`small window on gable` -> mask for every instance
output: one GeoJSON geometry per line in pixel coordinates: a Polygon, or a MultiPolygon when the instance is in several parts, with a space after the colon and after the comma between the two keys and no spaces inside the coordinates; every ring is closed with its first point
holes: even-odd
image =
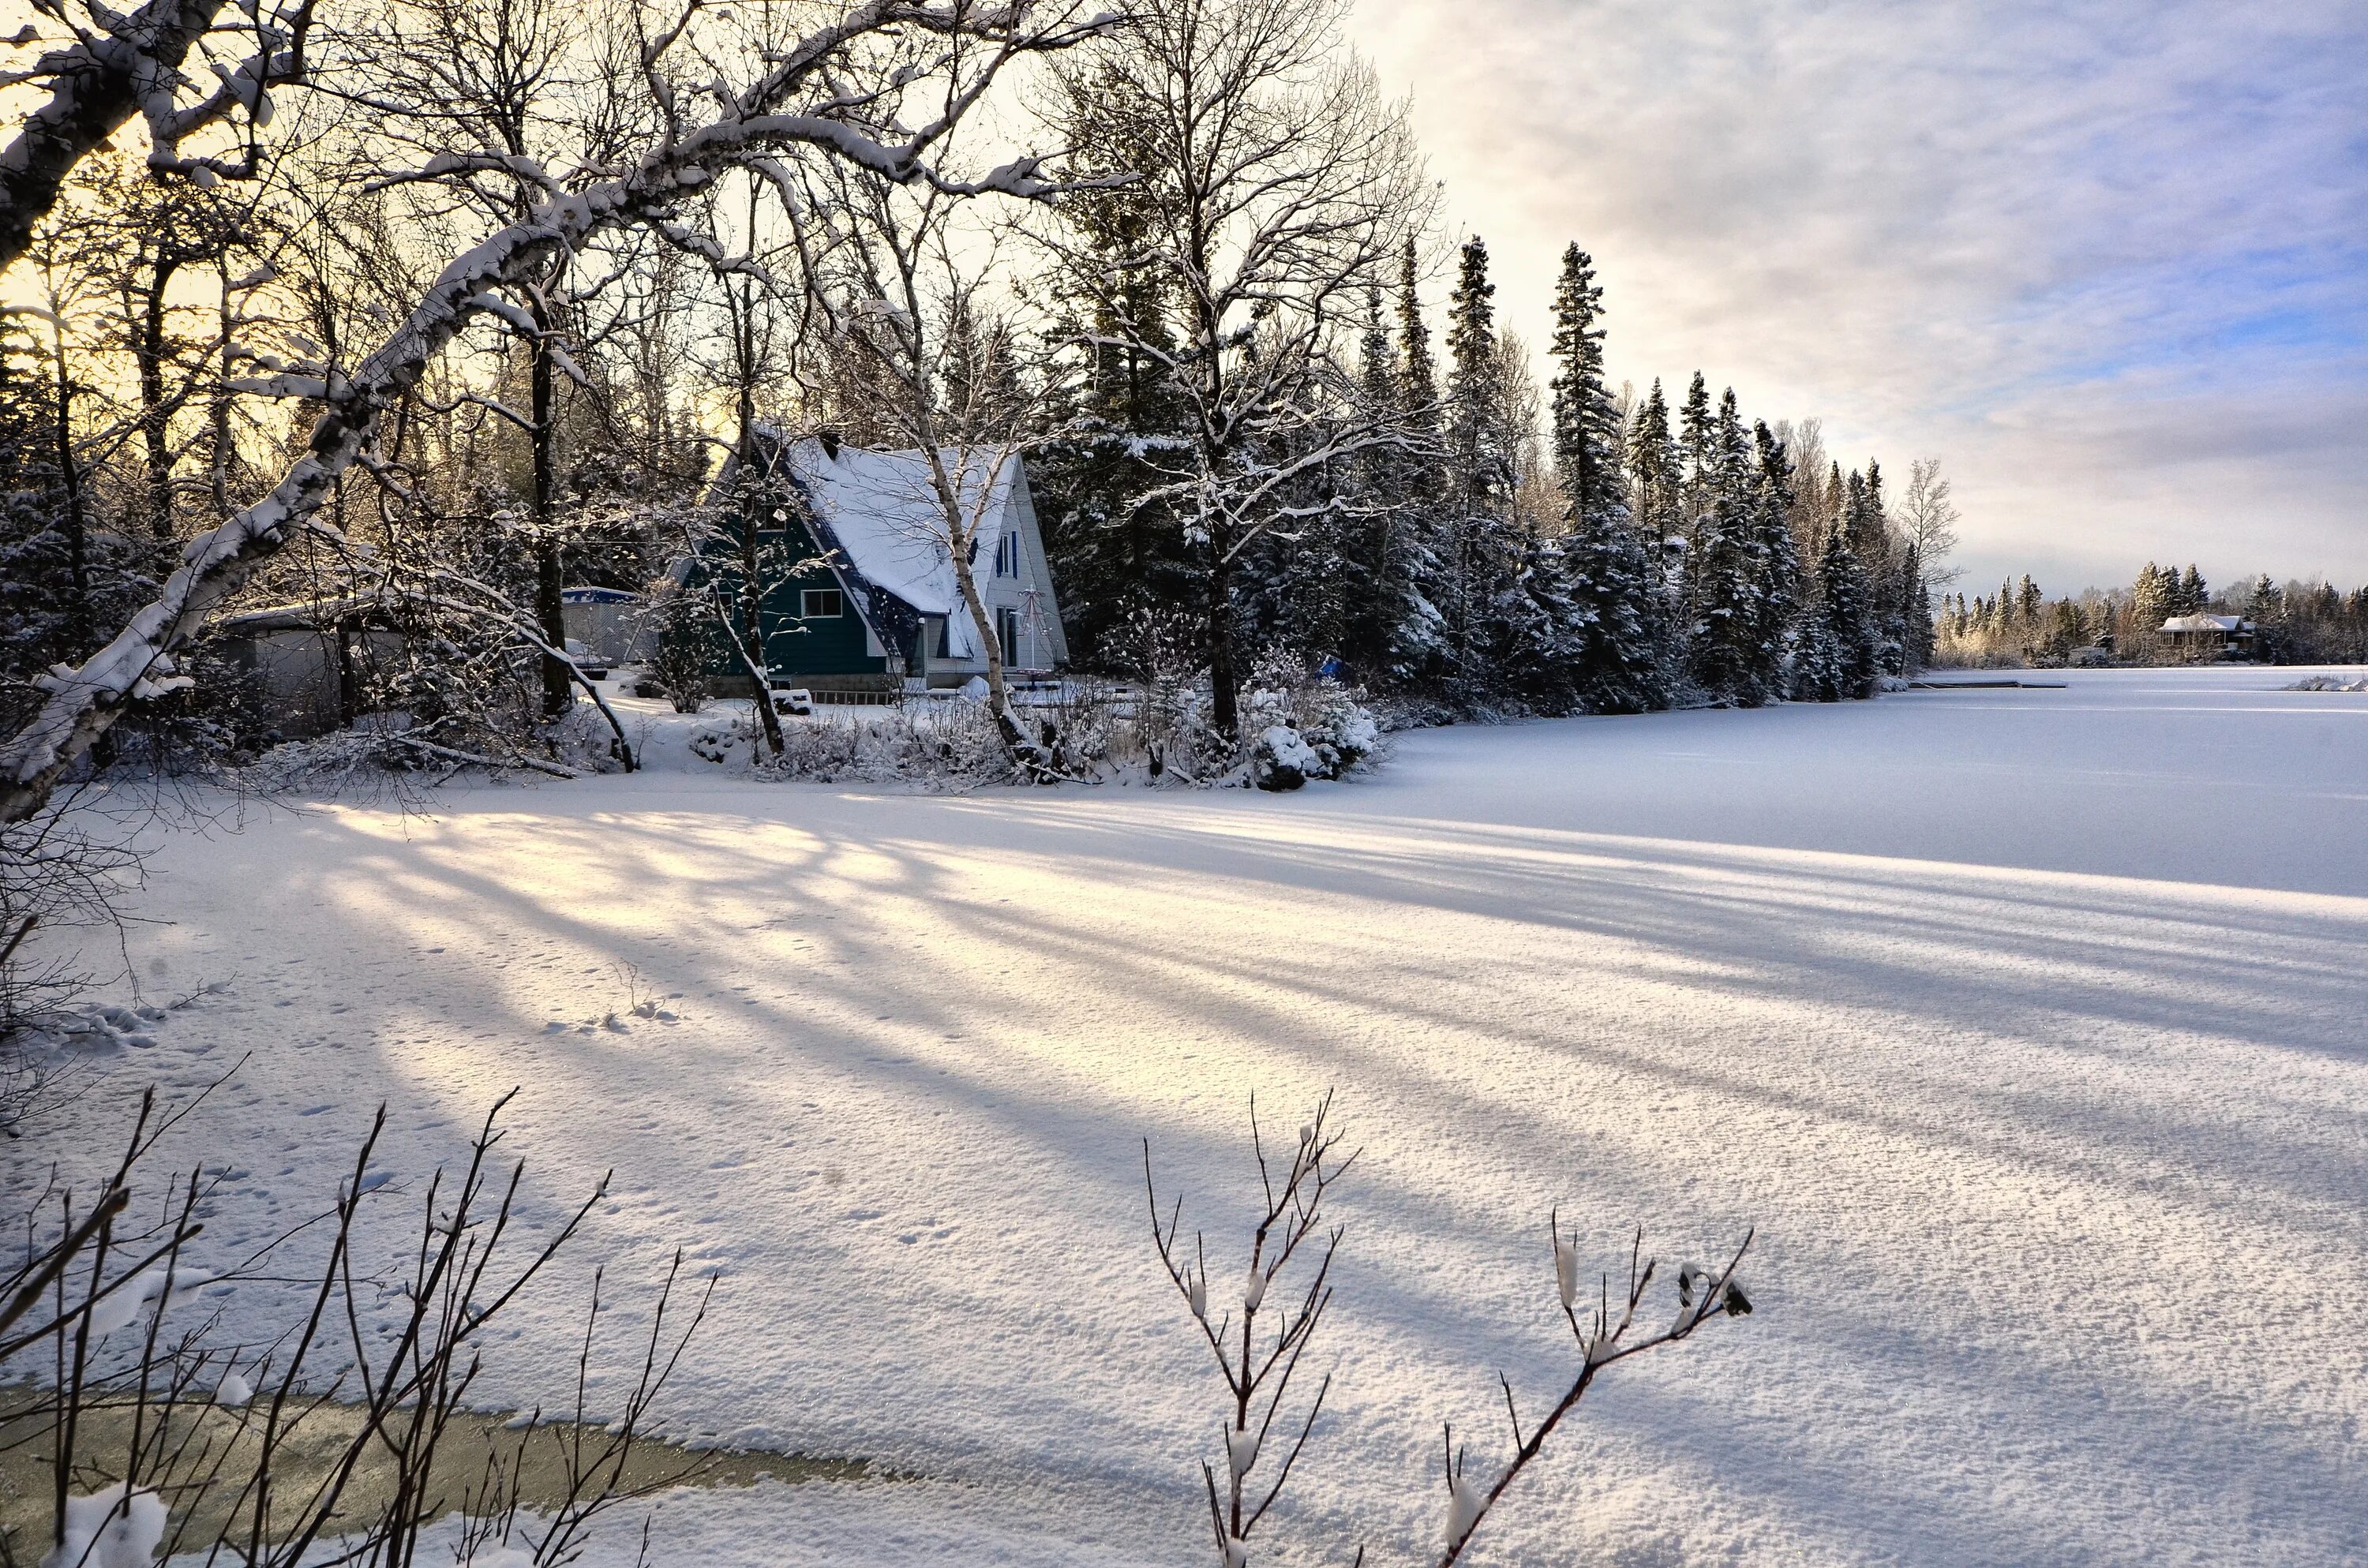
{"type": "Polygon", "coordinates": [[[802,618],[810,619],[840,618],[845,612],[844,594],[838,588],[807,589],[802,591],[802,618]]]}
{"type": "Polygon", "coordinates": [[[996,555],[995,574],[998,577],[1016,577],[1019,574],[1019,544],[1015,534],[1006,530],[998,539],[996,555]]]}

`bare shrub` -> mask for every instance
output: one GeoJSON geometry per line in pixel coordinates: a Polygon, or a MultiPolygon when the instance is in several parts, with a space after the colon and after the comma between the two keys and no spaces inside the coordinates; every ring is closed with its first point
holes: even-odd
{"type": "Polygon", "coordinates": [[[1212,1463],[1201,1461],[1212,1533],[1224,1568],[1243,1568],[1252,1534],[1281,1493],[1309,1437],[1331,1382],[1327,1374],[1297,1419],[1282,1418],[1289,1447],[1277,1456],[1267,1451],[1295,1373],[1331,1299],[1329,1268],[1342,1233],[1326,1225],[1323,1205],[1328,1188],[1353,1165],[1357,1153],[1340,1154],[1327,1096],[1300,1131],[1287,1165],[1279,1175],[1269,1162],[1252,1101],[1253,1150],[1264,1191],[1264,1209],[1252,1232],[1238,1303],[1224,1298],[1223,1283],[1212,1281],[1203,1235],[1195,1232],[1189,1256],[1178,1244],[1182,1199],[1176,1199],[1163,1226],[1147,1139],[1144,1146],[1145,1187],[1156,1249],[1170,1278],[1182,1294],[1213,1355],[1226,1390],[1221,1431],[1226,1479],[1221,1487],[1212,1463]],[[1269,1292],[1289,1272],[1294,1277],[1269,1313],[1271,1338],[1261,1338],[1259,1328],[1269,1292]],[[1262,1458],[1278,1460],[1253,1479],[1262,1458]]]}
{"type": "MultiPolygon", "coordinates": [[[[1344,1231],[1324,1220],[1323,1200],[1358,1156],[1341,1154],[1328,1091],[1299,1134],[1293,1156],[1277,1178],[1252,1102],[1252,1145],[1266,1204],[1253,1229],[1237,1329],[1233,1303],[1215,1295],[1203,1236],[1195,1232],[1189,1252],[1179,1243],[1181,1199],[1172,1203],[1164,1221],[1144,1141],[1144,1178],[1155,1250],[1215,1356],[1227,1394],[1223,1436],[1228,1481],[1221,1487],[1213,1463],[1201,1465],[1220,1568],[1244,1568],[1253,1531],[1281,1495],[1304,1448],[1331,1382],[1327,1375],[1297,1420],[1284,1419],[1282,1432],[1297,1431],[1271,1471],[1251,1480],[1283,1411],[1290,1383],[1331,1299],[1330,1268],[1344,1231]],[[1269,1288],[1298,1259],[1304,1259],[1289,1296],[1273,1313],[1271,1336],[1261,1338],[1256,1325],[1269,1288]]],[[[1686,1338],[1714,1317],[1746,1315],[1752,1308],[1734,1275],[1752,1238],[1748,1233],[1722,1268],[1687,1263],[1677,1274],[1675,1312],[1657,1331],[1636,1331],[1657,1266],[1642,1255],[1643,1231],[1634,1238],[1625,1290],[1615,1299],[1605,1276],[1585,1317],[1576,1237],[1564,1234],[1557,1211],[1550,1216],[1549,1237],[1558,1303],[1580,1350],[1580,1366],[1554,1406],[1525,1433],[1509,1379],[1497,1376],[1511,1431],[1512,1455],[1491,1479],[1474,1470],[1445,1425],[1443,1479],[1449,1497],[1439,1568],[1459,1562],[1478,1526],[1610,1364],[1686,1338]]]]}
{"type": "Polygon", "coordinates": [[[572,1442],[561,1444],[559,1481],[530,1517],[520,1488],[536,1422],[524,1422],[513,1447],[458,1473],[450,1460],[484,1366],[488,1326],[531,1290],[606,1191],[606,1180],[544,1241],[521,1246],[512,1235],[523,1165],[497,1168],[497,1101],[455,1176],[440,1168],[427,1181],[414,1243],[392,1276],[363,1254],[357,1222],[388,1180],[372,1164],[386,1112],[380,1110],[328,1211],[217,1279],[193,1268],[186,1253],[217,1189],[195,1170],[168,1180],[154,1220],[134,1221],[135,1189],[159,1138],[199,1102],[160,1115],[152,1092],[142,1098],[122,1156],[92,1200],[51,1182],[26,1207],[24,1255],[0,1275],[0,1375],[23,1392],[0,1409],[0,1449],[44,1452],[51,1483],[30,1527],[15,1512],[0,1534],[0,1562],[146,1562],[154,1554],[290,1568],[334,1539],[340,1561],[390,1564],[414,1562],[424,1529],[458,1511],[465,1551],[499,1546],[539,1566],[570,1561],[601,1512],[659,1485],[632,1465],[656,1400],[704,1312],[707,1294],[678,1307],[680,1256],[661,1286],[633,1392],[595,1437],[586,1394],[599,1307],[598,1278],[579,1358],[572,1442]],[[261,1343],[233,1341],[198,1293],[300,1283],[302,1311],[261,1343]],[[292,1274],[284,1257],[308,1235],[325,1254],[292,1274]]]}

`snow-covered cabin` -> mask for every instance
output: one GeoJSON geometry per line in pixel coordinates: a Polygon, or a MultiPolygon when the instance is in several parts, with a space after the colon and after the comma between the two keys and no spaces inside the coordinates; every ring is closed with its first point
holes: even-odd
{"type": "MultiPolygon", "coordinates": [[[[803,687],[821,693],[896,689],[900,685],[958,686],[986,671],[984,650],[946,548],[943,517],[924,455],[917,451],[871,451],[823,437],[796,439],[760,430],[748,451],[734,455],[714,483],[719,498],[741,494],[740,466],[752,460],[760,467],[759,539],[769,561],[819,562],[768,583],[759,614],[774,684],[803,687]]],[[[960,494],[966,528],[976,518],[971,564],[978,594],[991,616],[1008,672],[1022,678],[1048,674],[1067,662],[1065,633],[1021,458],[1017,452],[978,451],[962,467],[960,494]]],[[[746,675],[735,661],[723,660],[715,674],[726,680],[746,675]]]]}
{"type": "Polygon", "coordinates": [[[2243,659],[2252,655],[2257,629],[2253,622],[2236,616],[2189,614],[2167,618],[2159,631],[2175,647],[2193,657],[2243,659]]]}

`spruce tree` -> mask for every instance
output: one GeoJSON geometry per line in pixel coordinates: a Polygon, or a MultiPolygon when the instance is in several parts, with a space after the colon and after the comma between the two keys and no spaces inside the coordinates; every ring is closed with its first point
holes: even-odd
{"type": "Polygon", "coordinates": [[[1788,687],[1787,671],[1792,655],[1793,629],[1802,611],[1803,585],[1792,529],[1793,468],[1783,444],[1762,420],[1754,425],[1754,465],[1757,471],[1755,560],[1759,618],[1758,631],[1759,685],[1769,697],[1781,696],[1788,687]]]}
{"type": "MultiPolygon", "coordinates": [[[[1434,390],[1417,405],[1409,401],[1413,374],[1398,361],[1376,290],[1368,295],[1366,324],[1360,340],[1360,396],[1366,417],[1398,425],[1407,437],[1405,446],[1377,445],[1364,452],[1358,476],[1349,548],[1334,565],[1344,581],[1346,604],[1340,652],[1352,671],[1368,685],[1387,688],[1412,686],[1437,662],[1440,650],[1437,612],[1424,595],[1423,585],[1437,571],[1427,533],[1433,515],[1425,476],[1436,465],[1434,390]]],[[[1413,325],[1416,363],[1428,380],[1428,347],[1422,343],[1418,307],[1402,302],[1401,320],[1413,325]]]]}
{"type": "Polygon", "coordinates": [[[1692,576],[1692,666],[1695,681],[1712,699],[1741,706],[1757,706],[1769,698],[1770,660],[1764,641],[1770,619],[1764,603],[1759,477],[1742,427],[1732,389],[1722,397],[1716,419],[1709,434],[1710,459],[1701,481],[1708,507],[1700,525],[1692,576]]]}
{"type": "Polygon", "coordinates": [[[1672,541],[1681,537],[1683,529],[1678,494],[1678,464],[1666,398],[1656,377],[1631,430],[1627,457],[1635,507],[1635,517],[1656,592],[1666,594],[1672,541]]]}
{"type": "MultiPolygon", "coordinates": [[[[1826,633],[1832,645],[1835,696],[1845,700],[1873,696],[1881,672],[1878,633],[1867,574],[1858,556],[1847,516],[1830,530],[1820,560],[1819,581],[1826,633]]],[[[1850,494],[1863,496],[1863,479],[1854,472],[1849,478],[1850,494]]]]}
{"type": "Polygon", "coordinates": [[[1162,268],[1121,265],[1139,250],[1149,229],[1149,187],[1119,178],[1155,155],[1123,94],[1101,90],[1097,78],[1074,84],[1063,129],[1071,145],[1064,174],[1078,184],[1063,204],[1064,222],[1120,283],[1115,289],[1075,289],[1063,274],[1053,304],[1059,332],[1080,347],[1075,394],[1046,412],[1062,438],[1039,444],[1029,455],[1029,478],[1074,657],[1087,665],[1124,665],[1145,613],[1202,600],[1205,571],[1187,545],[1180,522],[1167,505],[1144,498],[1160,491],[1168,478],[1145,456],[1145,441],[1181,433],[1184,407],[1162,358],[1176,348],[1178,314],[1172,283],[1162,268]]]}
{"type": "Polygon", "coordinates": [[[1485,695],[1494,673],[1493,656],[1506,651],[1508,640],[1497,619],[1506,613],[1521,562],[1508,528],[1513,477],[1513,452],[1503,422],[1503,378],[1486,243],[1474,235],[1461,249],[1457,284],[1450,300],[1450,373],[1446,403],[1448,557],[1443,610],[1450,634],[1451,678],[1467,699],[1485,695]]]}
{"type": "MultiPolygon", "coordinates": [[[[1557,292],[1554,354],[1559,368],[1551,386],[1554,459],[1566,506],[1568,528],[1557,550],[1531,559],[1531,579],[1559,577],[1554,593],[1541,608],[1542,619],[1558,618],[1565,633],[1554,655],[1567,665],[1570,701],[1588,712],[1634,712],[1662,705],[1660,628],[1653,571],[1636,533],[1620,472],[1620,419],[1604,377],[1600,297],[1587,254],[1572,244],[1566,250],[1557,292]]],[[[1658,415],[1666,437],[1666,406],[1658,415]]]]}

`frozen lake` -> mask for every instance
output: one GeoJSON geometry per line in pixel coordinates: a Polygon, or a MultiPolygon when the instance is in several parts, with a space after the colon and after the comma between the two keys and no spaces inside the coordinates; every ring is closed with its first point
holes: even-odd
{"type": "MultiPolygon", "coordinates": [[[[1407,734],[1375,777],[1286,797],[1080,790],[928,798],[679,773],[444,793],[435,817],[337,805],[166,847],[131,955],[151,994],[228,983],[111,1067],[186,1086],[253,1057],[165,1153],[237,1167],[207,1244],[225,1254],[318,1207],[377,1100],[394,1108],[387,1163],[414,1171],[451,1155],[495,1094],[523,1085],[510,1119],[537,1219],[617,1171],[576,1262],[643,1281],[679,1243],[724,1278],[674,1402],[685,1426],[736,1441],[889,1461],[935,1481],[686,1495],[660,1512],[660,1562],[1201,1562],[1198,1459],[1215,1453],[1216,1387],[1144,1234],[1140,1139],[1232,1262],[1250,1194],[1246,1096],[1286,1124],[1328,1086],[1366,1155],[1338,1201],[1349,1229],[1317,1358],[1338,1380],[1268,1561],[1411,1562],[1440,1529],[1439,1422],[1502,1448],[1497,1369],[1532,1403],[1571,1366],[1542,1232],[1556,1202],[1607,1267],[1638,1222],[1672,1266],[1759,1229],[1744,1277],[1759,1311],[1614,1369],[1477,1538],[1469,1562],[2328,1562],[2368,1557],[2368,695],[2279,691],[2294,670],[2050,674],[2065,689],[1915,691],[1864,704],[1557,722],[1407,734]],[[582,1032],[643,994],[679,1017],[582,1032]]],[[[564,1389],[579,1301],[566,1283],[496,1347],[487,1400],[519,1409],[564,1389]]],[[[113,1123],[95,1098],[45,1137],[113,1123]]]]}

